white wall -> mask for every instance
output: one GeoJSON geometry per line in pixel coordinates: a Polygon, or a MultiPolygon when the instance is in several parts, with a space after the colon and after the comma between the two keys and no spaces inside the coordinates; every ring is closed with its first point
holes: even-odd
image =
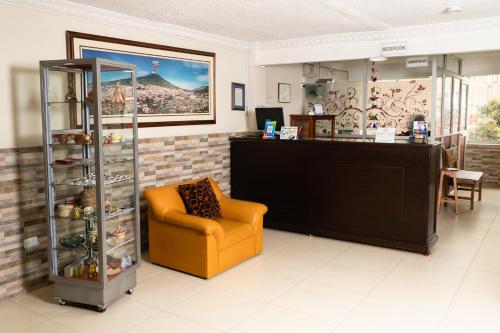
{"type": "Polygon", "coordinates": [[[294,64],[292,65],[269,66],[265,67],[265,96],[256,96],[255,104],[260,105],[274,107],[283,107],[284,115],[285,125],[289,125],[289,114],[302,114],[302,86],[301,82],[302,74],[303,73],[301,64],[294,64]],[[291,103],[278,103],[278,83],[286,83],[291,84],[291,103]]]}
{"type": "Polygon", "coordinates": [[[498,18],[487,19],[456,22],[438,25],[427,25],[376,32],[366,32],[347,34],[341,34],[332,37],[326,36],[271,42],[257,43],[257,47],[252,50],[250,60],[250,65],[269,65],[341,60],[360,59],[380,55],[382,43],[407,41],[407,55],[428,55],[495,50],[500,50],[500,23],[498,18]]]}
{"type": "Polygon", "coordinates": [[[481,53],[477,53],[462,55],[457,53],[457,56],[462,58],[462,67],[463,75],[466,76],[493,75],[500,74],[500,52],[485,52],[481,53]]]}
{"type": "Polygon", "coordinates": [[[41,145],[41,121],[38,61],[44,60],[62,59],[66,57],[65,32],[68,30],[166,45],[208,51],[216,53],[216,107],[217,123],[213,125],[183,126],[148,128],[140,129],[139,133],[140,137],[156,137],[225,132],[240,131],[247,130],[247,112],[231,111],[231,82],[247,83],[247,52],[235,50],[213,44],[178,38],[164,34],[148,33],[116,25],[98,23],[78,18],[53,14],[0,3],[0,28],[1,33],[0,72],[0,123],[2,127],[0,135],[0,148],[41,145]]]}

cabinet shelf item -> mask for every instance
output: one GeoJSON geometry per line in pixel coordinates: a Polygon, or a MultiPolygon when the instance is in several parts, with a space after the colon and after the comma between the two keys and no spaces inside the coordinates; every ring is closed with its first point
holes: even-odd
{"type": "Polygon", "coordinates": [[[46,212],[48,231],[49,277],[54,283],[54,297],[72,304],[85,304],[104,309],[113,301],[136,286],[136,271],[140,264],[140,249],[137,120],[136,69],[134,65],[97,58],[45,61],[40,62],[44,151],[44,164],[46,183],[46,212]],[[90,91],[93,91],[93,101],[87,100],[90,91]],[[75,207],[82,207],[82,212],[74,211],[75,207]]]}
{"type": "MultiPolygon", "coordinates": [[[[105,213],[104,220],[112,219],[120,216],[134,211],[136,207],[128,207],[124,208],[119,208],[116,212],[110,213],[105,213]]],[[[81,221],[81,222],[86,221],[90,221],[95,222],[99,220],[98,218],[94,217],[83,216],[77,219],[73,219],[70,217],[55,217],[55,219],[63,221],[70,223],[81,221]]]]}
{"type": "MultiPolygon", "coordinates": [[[[94,166],[95,164],[95,160],[91,159],[82,159],[80,160],[68,161],[68,165],[61,162],[57,162],[62,160],[55,160],[51,165],[52,167],[61,168],[68,168],[86,166],[94,166]]],[[[128,156],[122,156],[118,155],[118,156],[109,157],[104,161],[104,165],[108,165],[118,163],[131,162],[135,161],[133,156],[126,157],[128,156]]]]}
{"type": "Polygon", "coordinates": [[[129,244],[135,241],[135,238],[131,238],[126,240],[118,244],[114,245],[111,247],[107,249],[107,253],[108,253],[112,252],[121,247],[129,244]]]}
{"type": "MultiPolygon", "coordinates": [[[[95,178],[85,177],[77,177],[73,178],[54,180],[53,185],[76,186],[94,187],[98,185],[98,184],[95,178]]],[[[110,176],[104,179],[104,181],[102,185],[106,186],[107,185],[111,185],[133,180],[133,177],[129,176],[125,176],[119,175],[121,176],[110,176]]]]}
{"type": "MultiPolygon", "coordinates": [[[[87,144],[67,143],[63,144],[55,142],[53,143],[48,143],[51,145],[55,147],[62,147],[69,146],[67,147],[78,146],[85,146],[93,148],[94,146],[94,144],[93,143],[87,144]]],[[[104,147],[116,145],[133,145],[134,143],[133,141],[129,140],[126,141],[116,142],[107,143],[103,144],[104,147]]]]}

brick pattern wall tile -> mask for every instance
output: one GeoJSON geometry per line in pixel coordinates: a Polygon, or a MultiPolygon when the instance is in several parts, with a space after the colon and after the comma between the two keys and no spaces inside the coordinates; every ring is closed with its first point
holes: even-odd
{"type": "Polygon", "coordinates": [[[500,187],[500,145],[492,144],[468,144],[466,148],[465,161],[465,169],[484,172],[483,185],[487,187],[500,187]]]}
{"type": "MultiPolygon", "coordinates": [[[[0,231],[0,300],[48,283],[47,227],[45,217],[45,187],[43,161],[43,152],[41,147],[31,147],[29,148],[12,148],[0,150],[0,231]],[[38,236],[40,245],[37,250],[27,254],[23,247],[23,240],[32,236],[38,236]]],[[[211,134],[161,138],[139,139],[139,177],[141,200],[141,241],[143,250],[147,249],[147,204],[142,197],[143,189],[208,176],[214,178],[225,193],[230,195],[229,172],[229,138],[231,133],[211,134]]]]}

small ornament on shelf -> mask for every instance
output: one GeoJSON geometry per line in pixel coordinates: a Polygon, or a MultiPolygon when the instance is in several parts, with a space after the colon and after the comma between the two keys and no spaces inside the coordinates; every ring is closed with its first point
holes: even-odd
{"type": "Polygon", "coordinates": [[[93,90],[90,90],[87,94],[87,96],[85,98],[85,102],[89,103],[93,103],[94,101],[94,94],[93,90]]]}
{"type": "Polygon", "coordinates": [[[69,86],[68,91],[65,96],[65,100],[69,102],[76,102],[77,100],[76,94],[74,89],[71,86],[70,88],[69,86]]]}
{"type": "Polygon", "coordinates": [[[125,105],[125,98],[121,90],[121,87],[119,83],[117,83],[119,82],[115,83],[115,90],[112,98],[111,103],[115,105],[125,105]]]}

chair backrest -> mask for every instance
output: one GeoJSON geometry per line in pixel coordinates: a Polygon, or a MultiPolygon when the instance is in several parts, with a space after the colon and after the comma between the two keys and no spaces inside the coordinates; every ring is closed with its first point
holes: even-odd
{"type": "Polygon", "coordinates": [[[442,155],[443,167],[450,168],[458,168],[458,146],[453,145],[451,148],[447,149],[442,146],[442,155]]]}

